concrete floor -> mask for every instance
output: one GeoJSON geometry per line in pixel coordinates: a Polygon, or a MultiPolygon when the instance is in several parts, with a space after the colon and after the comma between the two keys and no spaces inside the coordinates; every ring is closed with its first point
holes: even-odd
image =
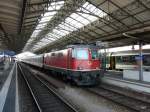
{"type": "Polygon", "coordinates": [[[1,77],[3,77],[3,79],[1,79],[1,82],[4,82],[2,83],[1,84],[0,97],[0,112],[15,112],[15,86],[16,88],[15,83],[15,75],[12,68],[14,68],[11,63],[9,65],[8,63],[4,65],[3,73],[2,73],[1,77]]]}

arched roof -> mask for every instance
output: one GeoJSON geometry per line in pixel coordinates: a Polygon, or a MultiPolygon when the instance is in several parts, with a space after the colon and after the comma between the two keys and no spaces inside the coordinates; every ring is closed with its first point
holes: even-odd
{"type": "Polygon", "coordinates": [[[5,49],[13,49],[17,51],[45,52],[57,48],[61,48],[65,46],[76,42],[93,43],[99,41],[108,42],[108,47],[127,45],[135,44],[139,41],[143,41],[145,43],[150,43],[149,33],[150,35],[150,0],[0,0],[0,38],[1,46],[5,49]],[[136,38],[133,38],[126,35],[131,35],[136,38]]]}

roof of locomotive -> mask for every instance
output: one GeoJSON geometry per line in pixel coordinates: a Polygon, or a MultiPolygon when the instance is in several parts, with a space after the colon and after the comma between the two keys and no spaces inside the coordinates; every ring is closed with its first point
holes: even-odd
{"type": "MultiPolygon", "coordinates": [[[[50,53],[57,52],[70,48],[86,48],[95,49],[99,49],[99,47],[95,45],[91,45],[83,44],[77,44],[73,45],[69,45],[64,48],[66,49],[54,50],[50,51],[52,52],[47,52],[50,53]]],[[[43,53],[46,54],[48,53],[43,53]]]]}

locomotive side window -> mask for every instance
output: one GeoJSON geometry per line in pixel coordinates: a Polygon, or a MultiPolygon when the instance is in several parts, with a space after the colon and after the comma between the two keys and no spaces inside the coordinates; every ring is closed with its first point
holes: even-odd
{"type": "Polygon", "coordinates": [[[63,55],[63,53],[58,53],[58,57],[62,57],[63,55]]]}
{"type": "Polygon", "coordinates": [[[76,58],[79,59],[88,59],[88,50],[86,49],[77,49],[76,52],[76,58]]]}
{"type": "Polygon", "coordinates": [[[51,56],[55,56],[55,53],[52,53],[51,56]]]}
{"type": "Polygon", "coordinates": [[[92,59],[98,59],[98,54],[97,50],[91,50],[91,53],[92,59]]]}

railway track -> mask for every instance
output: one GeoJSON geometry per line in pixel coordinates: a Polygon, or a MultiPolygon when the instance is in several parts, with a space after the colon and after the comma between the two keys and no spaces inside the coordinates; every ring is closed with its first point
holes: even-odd
{"type": "Polygon", "coordinates": [[[38,112],[38,109],[35,101],[34,100],[29,88],[28,87],[25,81],[23,76],[21,75],[19,74],[21,74],[21,70],[19,69],[17,70],[18,74],[18,85],[19,99],[19,105],[20,109],[19,107],[20,112],[38,112]]]}
{"type": "Polygon", "coordinates": [[[113,90],[114,88],[97,87],[93,88],[82,88],[84,89],[93,94],[93,93],[99,96],[103,97],[108,100],[110,100],[115,103],[117,103],[117,104],[125,107],[133,111],[140,112],[150,112],[150,103],[148,102],[142,101],[139,99],[134,98],[118,92],[113,90]]]}
{"type": "Polygon", "coordinates": [[[24,67],[22,67],[19,63],[18,65],[18,69],[20,69],[21,73],[21,74],[27,85],[29,89],[31,94],[32,94],[32,98],[33,98],[36,104],[36,108],[37,108],[39,112],[79,112],[71,105],[57,93],[55,89],[47,85],[44,81],[40,79],[36,76],[35,76],[28,70],[24,67]]]}
{"type": "Polygon", "coordinates": [[[124,106],[134,111],[139,112],[150,112],[150,103],[142,101],[138,99],[136,99],[132,97],[122,94],[118,92],[116,92],[111,89],[106,88],[102,87],[97,87],[93,88],[87,88],[86,90],[92,93],[92,94],[96,94],[97,95],[105,98],[106,99],[118,104],[122,106],[124,106]]]}

